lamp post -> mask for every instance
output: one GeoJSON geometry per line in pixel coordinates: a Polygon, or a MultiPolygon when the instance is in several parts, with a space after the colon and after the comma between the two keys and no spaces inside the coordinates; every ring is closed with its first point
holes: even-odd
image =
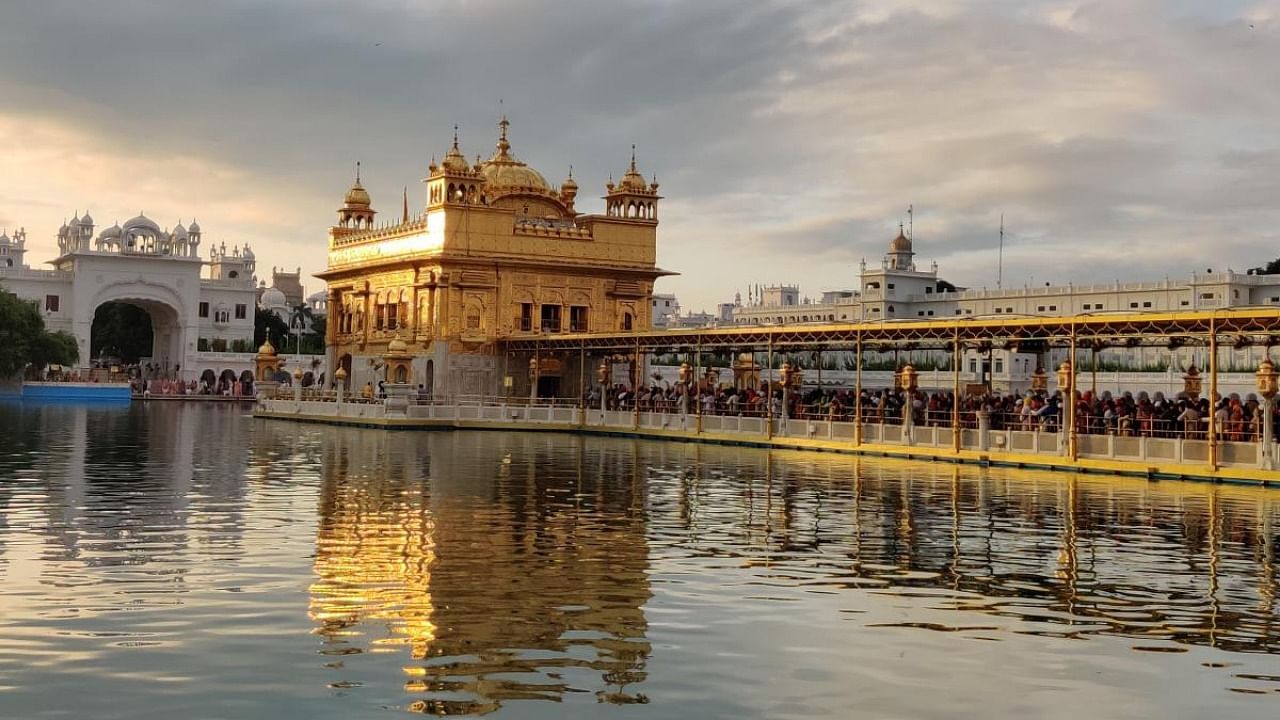
{"type": "Polygon", "coordinates": [[[1202,379],[1198,370],[1194,364],[1190,364],[1183,375],[1184,389],[1184,393],[1193,401],[1197,399],[1202,390],[1202,379]]]}
{"type": "Polygon", "coordinates": [[[903,411],[904,440],[909,444],[913,441],[913,430],[914,422],[913,413],[914,393],[918,385],[918,373],[911,364],[907,364],[899,371],[899,387],[903,392],[905,396],[903,411]]]}
{"type": "Polygon", "coordinates": [[[688,408],[690,384],[690,379],[692,375],[692,368],[688,362],[682,362],[679,368],[678,375],[678,380],[680,387],[679,391],[681,399],[681,415],[688,415],[688,408]]]}
{"type": "Polygon", "coordinates": [[[536,357],[530,359],[529,364],[529,375],[531,388],[530,391],[530,406],[536,404],[538,392],[539,359],[536,357]]]}
{"type": "Polygon", "coordinates": [[[1260,364],[1255,374],[1256,380],[1256,387],[1263,398],[1262,469],[1267,470],[1274,470],[1273,451],[1273,401],[1279,388],[1277,380],[1280,376],[1270,359],[1266,358],[1260,364]]]}
{"type": "Polygon", "coordinates": [[[597,378],[601,388],[600,407],[602,414],[607,410],[607,399],[610,391],[609,389],[611,374],[611,369],[607,358],[601,362],[597,370],[597,378]]]}
{"type": "Polygon", "coordinates": [[[1035,392],[1043,392],[1047,391],[1048,383],[1048,374],[1043,366],[1038,365],[1031,377],[1031,389],[1035,392]]]}
{"type": "Polygon", "coordinates": [[[335,388],[336,390],[336,402],[340,405],[343,401],[343,397],[345,386],[345,382],[348,375],[346,369],[340,364],[334,375],[336,382],[335,388]]]}
{"type": "Polygon", "coordinates": [[[1059,389],[1063,396],[1062,408],[1061,435],[1063,439],[1063,450],[1074,458],[1074,454],[1071,447],[1074,422],[1074,400],[1075,370],[1071,360],[1064,360],[1060,365],[1057,371],[1057,380],[1059,389]]]}
{"type": "Polygon", "coordinates": [[[783,362],[779,370],[779,375],[782,392],[782,400],[781,417],[784,422],[784,430],[786,429],[785,423],[789,418],[789,411],[790,389],[792,380],[793,366],[788,362],[783,362]]]}

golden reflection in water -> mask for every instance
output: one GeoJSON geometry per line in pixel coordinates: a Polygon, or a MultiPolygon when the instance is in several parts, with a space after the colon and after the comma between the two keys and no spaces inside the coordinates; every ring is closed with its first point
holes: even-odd
{"type": "Polygon", "coordinates": [[[407,648],[404,689],[412,698],[409,710],[440,715],[489,713],[511,700],[556,700],[570,692],[594,691],[599,702],[623,704],[648,702],[635,688],[646,679],[645,664],[650,653],[643,607],[649,598],[644,479],[627,452],[586,453],[582,444],[540,436],[512,436],[498,440],[490,434],[479,451],[462,435],[425,439],[419,434],[333,432],[325,438],[319,526],[310,612],[333,666],[340,669],[343,655],[407,648]]]}

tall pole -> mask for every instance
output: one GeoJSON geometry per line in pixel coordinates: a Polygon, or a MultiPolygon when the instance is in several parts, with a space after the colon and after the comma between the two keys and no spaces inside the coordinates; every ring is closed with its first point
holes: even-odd
{"type": "Polygon", "coordinates": [[[640,362],[641,356],[640,340],[637,335],[635,347],[633,378],[633,429],[639,429],[640,421],[639,392],[642,380],[642,371],[640,362]]]}
{"type": "Polygon", "coordinates": [[[1218,357],[1216,319],[1212,314],[1209,321],[1209,370],[1210,376],[1209,405],[1209,417],[1208,424],[1209,438],[1208,454],[1210,469],[1215,471],[1218,466],[1218,433],[1216,411],[1218,388],[1218,357]]]}
{"type": "Polygon", "coordinates": [[[1004,227],[1003,225],[1004,215],[1002,211],[1000,219],[999,241],[998,262],[998,268],[997,289],[1002,289],[1002,284],[1003,251],[1004,235],[1004,227]]]}
{"type": "Polygon", "coordinates": [[[700,333],[696,335],[695,345],[694,368],[692,384],[697,391],[694,396],[696,417],[695,426],[695,432],[700,435],[702,431],[702,405],[703,407],[701,385],[702,381],[701,360],[701,335],[700,333]]]}
{"type": "Polygon", "coordinates": [[[1076,327],[1073,321],[1070,330],[1070,377],[1067,387],[1066,410],[1067,416],[1066,420],[1068,457],[1073,461],[1077,459],[1076,414],[1076,407],[1075,394],[1077,371],[1076,363],[1077,355],[1077,342],[1076,327]]]}
{"type": "Polygon", "coordinates": [[[768,337],[767,366],[766,378],[765,382],[766,388],[766,392],[764,406],[766,414],[766,429],[768,438],[773,438],[772,382],[773,356],[773,336],[771,332],[768,337]]]}
{"type": "Polygon", "coordinates": [[[862,333],[859,329],[855,335],[855,397],[854,442],[855,446],[860,446],[862,441],[862,333]]]}
{"type": "Polygon", "coordinates": [[[957,325],[954,332],[952,365],[953,373],[952,426],[952,438],[953,452],[959,454],[961,446],[960,410],[961,390],[960,381],[961,347],[959,336],[959,329],[957,325]]]}

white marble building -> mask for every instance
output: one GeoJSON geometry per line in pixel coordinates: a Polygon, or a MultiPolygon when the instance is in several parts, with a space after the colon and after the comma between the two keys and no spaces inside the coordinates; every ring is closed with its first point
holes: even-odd
{"type": "Polygon", "coordinates": [[[0,288],[36,302],[50,331],[66,331],[77,338],[82,365],[89,365],[91,329],[97,309],[108,302],[124,302],[144,309],[151,317],[154,339],[150,361],[169,374],[180,368],[183,378],[195,377],[205,369],[224,369],[202,367],[199,345],[253,348],[255,291],[254,284],[255,257],[248,245],[228,250],[225,243],[211,249],[207,261],[200,257],[203,233],[197,222],[164,229],[142,213],[122,224],[115,224],[96,233],[93,218],[87,213],[63,225],[57,233],[58,257],[49,262],[51,269],[33,269],[26,260],[26,231],[0,237],[0,288]]]}
{"type": "MultiPolygon", "coordinates": [[[[1152,281],[1119,281],[1081,285],[1054,285],[974,289],[961,288],[939,277],[936,262],[927,271],[916,268],[913,241],[899,228],[878,268],[862,262],[856,290],[829,291],[816,302],[801,297],[798,285],[774,285],[752,290],[745,305],[738,296],[732,304],[722,304],[720,324],[777,325],[1007,316],[1066,316],[1117,312],[1130,313],[1172,312],[1261,305],[1280,306],[1280,276],[1210,270],[1181,278],[1152,281]]],[[[967,353],[961,369],[965,382],[985,382],[1000,390],[1025,387],[1039,362],[1051,367],[1062,358],[1054,354],[1043,357],[996,349],[988,354],[967,353]]],[[[1174,353],[1152,348],[1109,348],[1098,353],[1102,361],[1137,369],[1166,363],[1179,369],[1193,363],[1203,368],[1206,362],[1204,350],[1185,348],[1174,353]]],[[[1257,348],[1221,360],[1245,368],[1257,364],[1265,350],[1257,348]]]]}

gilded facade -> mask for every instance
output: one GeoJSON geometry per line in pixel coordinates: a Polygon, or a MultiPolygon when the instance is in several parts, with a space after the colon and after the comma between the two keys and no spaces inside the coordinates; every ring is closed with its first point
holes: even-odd
{"type": "MultiPolygon", "coordinates": [[[[317,275],[328,283],[328,345],[330,371],[343,366],[355,388],[382,380],[420,385],[437,395],[527,393],[530,371],[500,353],[499,340],[574,332],[644,331],[651,327],[649,304],[655,279],[667,273],[656,267],[656,232],[658,221],[658,184],[638,172],[633,148],[631,164],[619,181],[607,183],[604,214],[581,214],[576,208],[578,186],[571,175],[557,187],[511,153],[507,119],[502,118],[497,146],[488,160],[468,161],[459,146],[457,132],[442,161],[429,164],[425,210],[412,213],[406,196],[399,221],[379,223],[369,195],[357,176],[329,233],[327,270],[317,275]],[[386,355],[410,354],[412,363],[395,365],[395,376],[387,373],[386,355]]],[[[545,395],[576,388],[582,370],[548,357],[537,376],[545,395]]]]}

